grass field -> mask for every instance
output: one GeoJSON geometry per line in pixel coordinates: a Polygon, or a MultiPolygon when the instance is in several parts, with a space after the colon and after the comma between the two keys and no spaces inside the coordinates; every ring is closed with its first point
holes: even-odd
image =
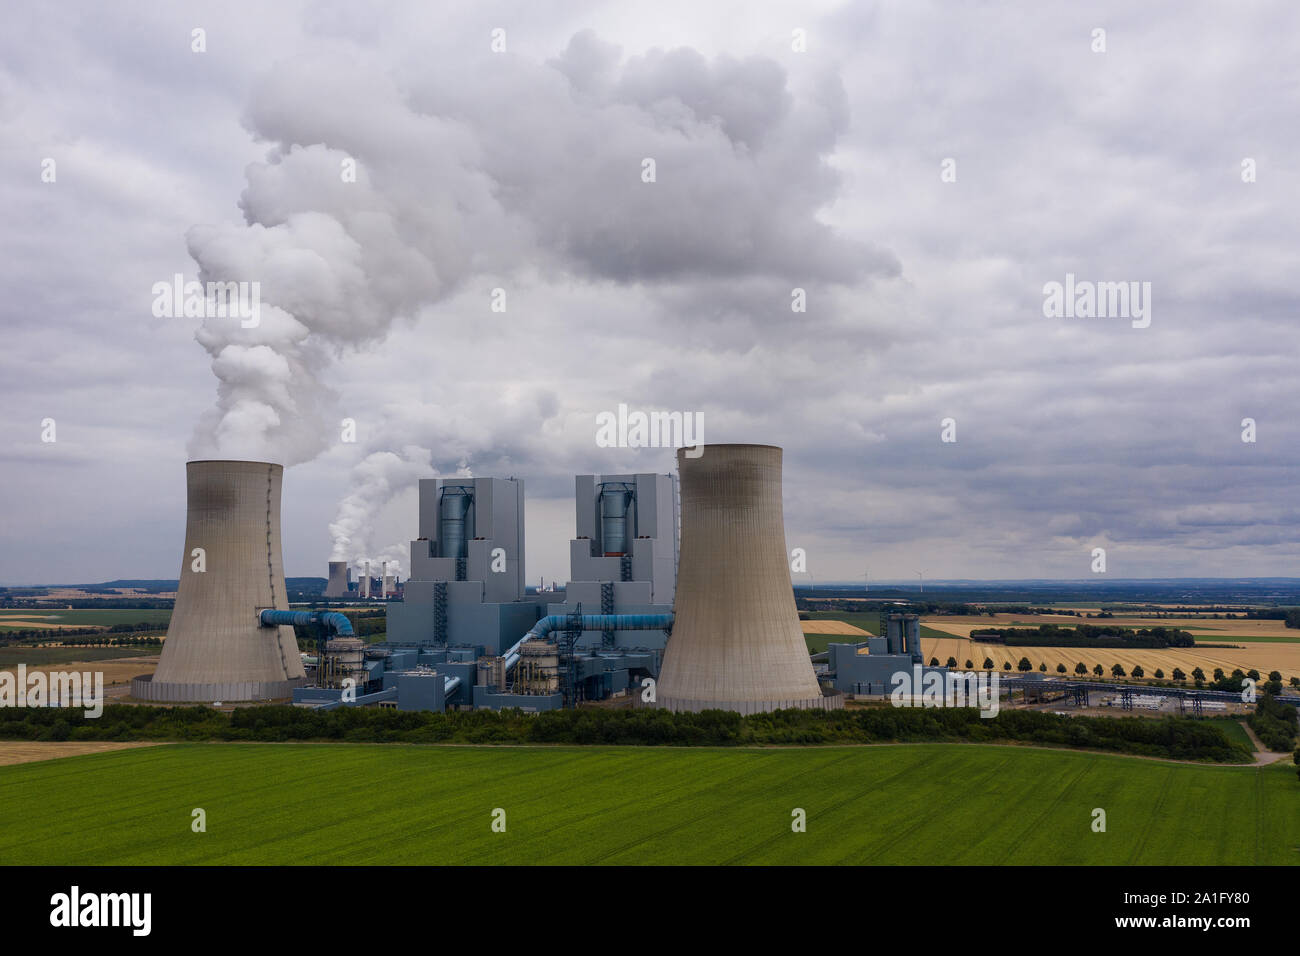
{"type": "Polygon", "coordinates": [[[766,863],[771,864],[1031,863],[1080,864],[1300,864],[1300,787],[1292,767],[1212,768],[1102,755],[992,746],[933,745],[755,750],[616,748],[450,748],[370,745],[193,745],[153,747],[0,767],[0,864],[502,864],[513,863],[614,864],[766,863]],[[191,833],[192,809],[206,811],[207,833],[191,833]],[[1107,833],[1091,832],[1094,807],[1107,811],[1107,833]],[[807,811],[807,833],[793,833],[792,809],[807,811]],[[491,832],[493,808],[506,810],[506,833],[491,832]]]}
{"type": "Polygon", "coordinates": [[[1214,717],[1207,720],[1211,725],[1223,731],[1230,742],[1244,744],[1250,751],[1255,751],[1255,745],[1246,731],[1242,720],[1229,717],[1214,717]]]}
{"type": "Polygon", "coordinates": [[[6,609],[0,612],[0,630],[42,628],[104,626],[119,624],[153,623],[165,627],[170,618],[171,610],[167,608],[144,608],[140,609],[6,609]]]}

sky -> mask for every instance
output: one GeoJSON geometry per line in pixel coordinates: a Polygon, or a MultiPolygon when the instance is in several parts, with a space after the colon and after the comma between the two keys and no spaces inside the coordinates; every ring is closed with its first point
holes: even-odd
{"type": "Polygon", "coordinates": [[[782,446],[787,547],[807,554],[796,580],[1089,578],[1101,547],[1109,577],[1300,576],[1297,230],[1300,219],[1300,8],[1293,3],[492,3],[78,3],[10,3],[0,52],[0,584],[63,583],[177,576],[183,542],[187,458],[257,458],[285,463],[282,540],[287,575],[323,575],[330,557],[399,559],[416,531],[416,479],[458,473],[526,480],[528,580],[566,580],[575,474],[674,470],[671,448],[601,447],[595,417],[618,408],[702,415],[704,440],[782,446]],[[258,282],[259,324],[158,308],[156,284],[191,280],[258,282]],[[1051,309],[1051,283],[1132,293],[1107,309],[1051,309]]]}

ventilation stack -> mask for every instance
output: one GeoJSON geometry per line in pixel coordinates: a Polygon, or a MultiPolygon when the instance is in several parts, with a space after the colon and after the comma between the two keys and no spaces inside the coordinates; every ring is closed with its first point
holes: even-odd
{"type": "Polygon", "coordinates": [[[656,689],[657,705],[673,711],[728,710],[749,714],[785,708],[834,709],[844,706],[841,695],[824,696],[813,670],[794,601],[784,536],[782,494],[782,450],[771,445],[704,445],[702,454],[693,458],[678,450],[681,533],[674,622],[656,689]]]}
{"type": "Polygon", "coordinates": [[[346,561],[330,561],[328,565],[329,570],[328,581],[323,596],[329,598],[350,597],[350,578],[346,561]]]}
{"type": "Polygon", "coordinates": [[[245,461],[194,461],[187,463],[187,521],[179,587],[159,665],[153,675],[132,679],[132,696],[145,700],[175,702],[243,701],[288,698],[306,677],[291,626],[261,627],[258,616],[261,609],[289,609],[281,557],[280,508],[283,467],[279,464],[245,461]]]}

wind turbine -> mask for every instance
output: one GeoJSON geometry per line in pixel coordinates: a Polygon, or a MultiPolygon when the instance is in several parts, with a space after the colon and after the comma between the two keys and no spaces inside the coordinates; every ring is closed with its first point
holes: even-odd
{"type": "Polygon", "coordinates": [[[924,570],[918,570],[914,569],[918,576],[920,580],[920,593],[924,594],[924,570]]]}

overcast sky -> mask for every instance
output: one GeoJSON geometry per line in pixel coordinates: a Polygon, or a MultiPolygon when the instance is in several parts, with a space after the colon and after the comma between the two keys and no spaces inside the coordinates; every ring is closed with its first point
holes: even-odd
{"type": "Polygon", "coordinates": [[[673,470],[671,450],[597,447],[594,416],[618,407],[703,413],[705,442],[760,442],[784,447],[787,547],[806,549],[810,579],[968,578],[1089,577],[1093,548],[1105,547],[1109,577],[1297,575],[1300,299],[1300,7],[1293,3],[1031,3],[564,3],[9,3],[0,37],[0,584],[177,576],[184,534],[184,462],[191,456],[267,457],[286,462],[283,534],[286,573],[323,575],[332,550],[401,555],[415,532],[415,477],[465,472],[527,480],[527,577],[566,580],[574,473],[673,470]],[[264,323],[247,331],[228,320],[153,316],[154,283],[203,277],[261,282],[264,323]],[[1079,282],[1151,283],[1147,318],[1045,316],[1045,284],[1079,282]],[[342,418],[357,421],[357,441],[341,441],[342,418]],[[805,290],[807,311],[791,311],[794,288],[805,290]]]}

